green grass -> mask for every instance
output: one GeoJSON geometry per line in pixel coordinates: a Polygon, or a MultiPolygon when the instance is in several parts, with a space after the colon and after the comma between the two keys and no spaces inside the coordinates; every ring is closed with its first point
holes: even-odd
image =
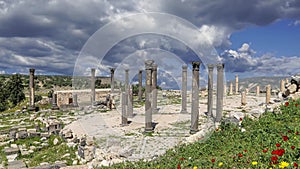
{"type": "Polygon", "coordinates": [[[300,124],[300,100],[294,101],[290,100],[288,105],[282,105],[281,110],[282,114],[276,114],[269,112],[265,113],[258,120],[252,120],[247,117],[243,119],[242,126],[246,131],[242,132],[240,128],[233,124],[228,124],[222,123],[219,129],[217,130],[204,142],[199,141],[192,144],[179,146],[167,151],[166,154],[151,162],[143,162],[143,160],[134,163],[128,162],[114,165],[110,168],[121,168],[125,169],[138,168],[157,168],[170,169],[181,168],[185,169],[202,168],[294,168],[294,165],[300,164],[300,133],[300,124]],[[279,151],[284,151],[283,155],[277,153],[279,151]],[[283,166],[288,163],[289,166],[283,166]],[[279,147],[275,146],[280,143],[279,147]]]}

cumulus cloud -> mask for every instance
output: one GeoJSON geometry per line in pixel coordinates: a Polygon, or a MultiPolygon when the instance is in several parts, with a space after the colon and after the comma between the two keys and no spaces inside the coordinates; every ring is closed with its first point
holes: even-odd
{"type": "Polygon", "coordinates": [[[283,56],[279,57],[276,57],[272,54],[264,54],[260,56],[255,56],[256,52],[252,49],[250,45],[245,42],[239,49],[235,50],[229,49],[231,50],[226,50],[220,55],[221,59],[225,64],[225,69],[229,72],[247,73],[255,76],[270,75],[284,76],[285,75],[292,75],[300,71],[299,65],[300,57],[298,56],[287,57],[283,56]]]}

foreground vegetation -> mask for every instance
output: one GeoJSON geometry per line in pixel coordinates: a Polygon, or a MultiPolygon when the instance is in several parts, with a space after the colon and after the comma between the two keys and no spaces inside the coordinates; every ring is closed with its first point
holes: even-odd
{"type": "Polygon", "coordinates": [[[277,114],[269,112],[265,113],[257,120],[253,120],[249,118],[241,119],[242,123],[241,127],[231,124],[222,123],[221,127],[212,134],[208,140],[187,145],[183,145],[167,151],[167,153],[154,161],[148,162],[139,161],[134,163],[128,162],[112,166],[111,168],[140,168],[162,168],[171,169],[175,168],[179,169],[192,168],[190,169],[205,168],[298,168],[300,161],[300,129],[299,122],[300,108],[298,105],[300,104],[300,100],[294,101],[290,100],[281,106],[281,113],[277,114]],[[243,133],[241,129],[242,128],[246,130],[243,133]]]}

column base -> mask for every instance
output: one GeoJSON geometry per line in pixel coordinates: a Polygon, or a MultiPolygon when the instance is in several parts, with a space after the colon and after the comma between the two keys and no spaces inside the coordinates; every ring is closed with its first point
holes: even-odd
{"type": "Polygon", "coordinates": [[[193,129],[190,129],[190,134],[194,134],[198,132],[200,130],[196,129],[198,130],[193,129]]]}
{"type": "Polygon", "coordinates": [[[128,122],[127,124],[120,124],[121,127],[129,126],[128,122]]]}
{"type": "Polygon", "coordinates": [[[153,115],[154,114],[159,112],[159,108],[152,108],[153,113],[152,111],[153,115]]]}
{"type": "Polygon", "coordinates": [[[53,105],[51,108],[51,110],[59,110],[59,107],[57,105],[53,105]]]}
{"type": "Polygon", "coordinates": [[[187,110],[181,110],[180,114],[188,114],[187,110]]]}
{"type": "Polygon", "coordinates": [[[30,111],[35,111],[36,109],[36,107],[34,106],[29,106],[28,109],[30,111]]]}
{"type": "Polygon", "coordinates": [[[153,133],[154,132],[153,128],[145,128],[145,131],[142,133],[153,133]]]}

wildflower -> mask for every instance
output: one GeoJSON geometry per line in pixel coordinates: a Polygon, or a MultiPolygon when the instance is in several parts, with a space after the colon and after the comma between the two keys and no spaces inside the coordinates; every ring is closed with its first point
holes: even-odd
{"type": "Polygon", "coordinates": [[[239,153],[238,155],[239,157],[243,157],[243,154],[239,153]]]}
{"type": "Polygon", "coordinates": [[[194,166],[193,169],[198,169],[198,167],[196,166],[194,166]]]}
{"type": "Polygon", "coordinates": [[[289,130],[288,129],[288,133],[291,133],[293,131],[289,130]]]}
{"type": "Polygon", "coordinates": [[[298,165],[295,161],[293,164],[294,167],[298,168],[298,165]]]}
{"type": "Polygon", "coordinates": [[[243,119],[241,116],[239,120],[242,121],[243,119]]]}
{"type": "Polygon", "coordinates": [[[298,103],[297,104],[296,102],[295,107],[298,107],[298,103]]]}
{"type": "Polygon", "coordinates": [[[299,134],[298,130],[297,132],[295,132],[296,135],[300,135],[299,134]]]}
{"type": "Polygon", "coordinates": [[[257,165],[259,163],[255,161],[254,162],[253,160],[252,165],[257,165]]]}
{"type": "Polygon", "coordinates": [[[285,106],[289,106],[289,102],[285,102],[285,106]]]}
{"type": "Polygon", "coordinates": [[[279,149],[277,150],[273,150],[271,154],[281,156],[285,153],[285,150],[283,149],[279,149]]]}
{"type": "Polygon", "coordinates": [[[215,159],[212,159],[211,162],[214,163],[215,161],[215,159]]]}
{"type": "Polygon", "coordinates": [[[222,167],[223,166],[223,162],[221,162],[217,165],[220,167],[222,167]]]}
{"type": "Polygon", "coordinates": [[[244,150],[244,152],[247,152],[247,150],[244,150]]]}
{"type": "Polygon", "coordinates": [[[291,149],[294,150],[295,148],[295,146],[291,146],[291,149]]]}
{"type": "Polygon", "coordinates": [[[276,147],[280,147],[282,145],[278,143],[277,142],[276,147]]]}
{"type": "Polygon", "coordinates": [[[282,161],[279,166],[279,168],[285,168],[289,166],[289,163],[288,163],[284,161],[282,161]]]}
{"type": "Polygon", "coordinates": [[[268,148],[265,149],[261,151],[265,152],[263,153],[266,153],[268,150],[268,148]]]}
{"type": "Polygon", "coordinates": [[[286,141],[289,139],[288,136],[282,136],[283,140],[286,141]]]}
{"type": "Polygon", "coordinates": [[[181,169],[181,167],[179,163],[177,166],[177,169],[181,169]]]}
{"type": "Polygon", "coordinates": [[[276,156],[272,156],[271,159],[273,161],[277,161],[278,159],[278,157],[276,156]]]}

